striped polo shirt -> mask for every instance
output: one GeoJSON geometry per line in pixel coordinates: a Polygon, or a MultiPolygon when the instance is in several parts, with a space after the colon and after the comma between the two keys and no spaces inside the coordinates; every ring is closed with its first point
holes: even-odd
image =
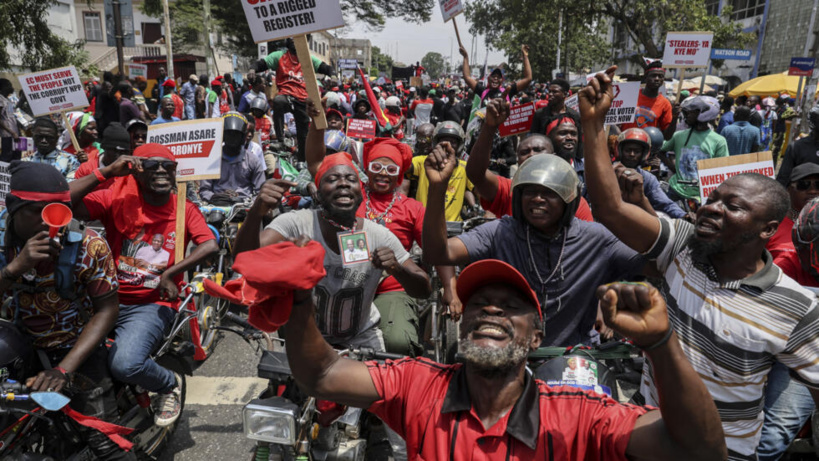
{"type": "MultiPolygon", "coordinates": [[[[662,291],[668,305],[669,316],[685,353],[713,397],[721,417],[730,460],[754,460],[763,422],[763,392],[767,376],[775,360],[790,368],[794,379],[813,387],[819,387],[819,337],[819,311],[814,295],[787,276],[776,266],[767,250],[763,254],[764,267],[754,275],[741,280],[720,283],[713,266],[704,258],[695,256],[687,244],[694,235],[694,226],[682,220],[661,218],[661,233],[648,255],[665,275],[667,285],[662,291]]],[[[647,404],[658,405],[657,393],[652,380],[650,366],[646,360],[641,389],[647,404]]]]}

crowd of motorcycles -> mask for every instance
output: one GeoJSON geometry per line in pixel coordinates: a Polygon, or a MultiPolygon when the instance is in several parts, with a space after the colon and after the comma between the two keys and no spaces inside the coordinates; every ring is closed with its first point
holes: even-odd
{"type": "MultiPolygon", "coordinates": [[[[242,413],[244,436],[255,443],[251,459],[258,461],[358,461],[368,459],[388,459],[390,452],[382,423],[364,410],[314,398],[303,393],[295,383],[288,364],[284,340],[256,329],[246,321],[246,308],[209,295],[204,291],[204,279],[220,284],[240,275],[232,272],[232,252],[238,230],[251,204],[249,200],[229,204],[201,204],[200,208],[219,245],[219,251],[208,264],[188,274],[187,283],[180,292],[181,303],[171,328],[152,359],[181,376],[181,395],[183,418],[186,389],[185,376],[192,376],[196,366],[211,355],[225,334],[237,335],[254,348],[258,357],[257,376],[268,381],[263,392],[244,406],[242,413]]],[[[51,460],[92,461],[96,457],[83,442],[77,424],[66,412],[72,389],[82,389],[82,377],[76,374],[65,392],[30,392],[19,380],[29,375],[31,357],[37,357],[9,321],[0,321],[0,329],[8,330],[1,337],[18,339],[15,344],[0,344],[0,460],[41,461],[51,460]]],[[[529,368],[534,376],[552,385],[567,385],[606,394],[621,401],[628,401],[639,387],[643,360],[640,351],[623,339],[615,339],[598,345],[563,348],[540,348],[529,356],[529,368]]],[[[167,445],[179,421],[167,428],[154,425],[151,400],[157,397],[134,385],[114,381],[119,419],[114,423],[133,430],[126,437],[133,445],[133,451],[139,460],[156,460],[167,445]]],[[[458,362],[458,323],[451,320],[442,301],[441,287],[433,267],[425,265],[435,285],[432,297],[419,303],[420,332],[426,357],[444,363],[458,362]]],[[[817,459],[810,421],[786,455],[790,460],[817,459]]],[[[399,359],[403,357],[366,348],[338,350],[339,355],[359,361],[399,359]]],[[[449,237],[459,235],[491,219],[479,214],[468,216],[465,221],[447,223],[449,237]]],[[[291,141],[272,152],[282,162],[290,162],[297,172],[300,165],[295,161],[291,141]]],[[[297,209],[302,197],[293,194],[281,202],[279,214],[297,209]]],[[[416,247],[410,252],[417,262],[423,263],[422,251],[416,247]]],[[[684,203],[683,210],[695,212],[697,203],[684,203]]]]}

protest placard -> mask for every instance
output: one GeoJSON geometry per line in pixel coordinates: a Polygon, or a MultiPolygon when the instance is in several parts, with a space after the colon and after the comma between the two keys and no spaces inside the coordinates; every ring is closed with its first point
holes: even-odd
{"type": "Polygon", "coordinates": [[[70,66],[18,76],[18,79],[26,96],[34,117],[53,113],[79,109],[86,107],[89,103],[79,76],[74,66],[70,66]]]}
{"type": "Polygon", "coordinates": [[[565,99],[564,101],[564,105],[568,108],[569,108],[575,111],[575,112],[579,112],[579,107],[578,94],[575,94],[570,97],[565,99]]]}
{"type": "Polygon", "coordinates": [[[713,41],[713,32],[668,32],[665,43],[663,58],[663,66],[669,68],[684,68],[707,67],[713,41]]]}
{"type": "Polygon", "coordinates": [[[186,181],[210,179],[218,179],[220,174],[223,126],[224,122],[221,118],[213,118],[160,124],[148,126],[147,143],[159,143],[169,148],[176,158],[178,164],[176,177],[178,181],[186,181]]]}
{"type": "Polygon", "coordinates": [[[133,79],[137,77],[142,77],[147,79],[148,66],[144,64],[132,63],[128,63],[127,66],[129,79],[133,79]]]}
{"type": "Polygon", "coordinates": [[[811,77],[815,66],[815,58],[799,57],[792,57],[790,63],[788,74],[790,76],[811,77]]]}
{"type": "Polygon", "coordinates": [[[340,4],[338,0],[242,0],[244,11],[249,24],[254,43],[266,42],[345,26],[340,4]]]}
{"type": "Polygon", "coordinates": [[[635,117],[640,88],[640,82],[624,82],[622,83],[617,83],[613,85],[614,99],[606,116],[605,125],[614,125],[633,122],[635,117]]]}
{"type": "Polygon", "coordinates": [[[507,119],[499,128],[499,133],[501,137],[511,136],[521,134],[530,131],[535,112],[535,103],[530,103],[511,107],[509,115],[507,119]]]}
{"type": "Polygon", "coordinates": [[[355,59],[339,59],[337,63],[339,69],[355,69],[357,68],[359,64],[357,60],[355,59]]]}
{"type": "Polygon", "coordinates": [[[448,21],[455,16],[463,12],[464,10],[462,2],[459,0],[439,0],[441,11],[443,18],[444,22],[448,21]]]}
{"type": "Polygon", "coordinates": [[[771,151],[761,152],[702,160],[697,161],[698,175],[701,200],[704,204],[709,194],[727,179],[741,173],[759,173],[774,179],[775,173],[771,151]]]}
{"type": "Polygon", "coordinates": [[[348,138],[367,139],[374,139],[376,134],[376,121],[374,120],[349,118],[347,125],[347,130],[346,134],[348,138]]]}

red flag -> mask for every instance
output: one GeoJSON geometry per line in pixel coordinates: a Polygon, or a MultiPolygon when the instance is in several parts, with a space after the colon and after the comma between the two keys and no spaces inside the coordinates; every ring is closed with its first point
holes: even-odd
{"type": "Polygon", "coordinates": [[[356,67],[365,87],[365,90],[371,107],[376,119],[380,126],[385,127],[389,122],[389,121],[382,111],[382,110],[367,78],[360,67],[356,67]]]}

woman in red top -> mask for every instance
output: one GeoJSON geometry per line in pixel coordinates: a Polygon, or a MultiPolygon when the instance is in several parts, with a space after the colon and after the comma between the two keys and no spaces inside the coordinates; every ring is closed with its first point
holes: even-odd
{"type": "Polygon", "coordinates": [[[72,112],[67,115],[71,126],[66,128],[74,131],[76,137],[81,150],[78,154],[70,138],[68,131],[64,132],[66,138],[63,142],[67,144],[64,150],[69,153],[75,155],[80,163],[84,163],[91,157],[98,157],[99,153],[98,133],[96,120],[90,113],[76,112],[72,112]]]}
{"type": "MultiPolygon", "coordinates": [[[[425,208],[421,203],[400,193],[398,188],[412,160],[412,151],[410,147],[392,138],[378,138],[364,145],[363,166],[368,177],[368,183],[365,188],[365,198],[358,211],[357,215],[387,227],[401,242],[405,249],[410,250],[415,241],[420,245],[425,208]]],[[[390,276],[381,281],[374,302],[381,315],[381,327],[387,352],[413,356],[420,355],[423,351],[418,336],[418,318],[416,312],[416,301],[407,294],[395,278],[390,276]]],[[[440,265],[437,269],[444,288],[444,303],[448,305],[453,320],[459,319],[462,308],[455,292],[454,267],[440,265]]]]}

